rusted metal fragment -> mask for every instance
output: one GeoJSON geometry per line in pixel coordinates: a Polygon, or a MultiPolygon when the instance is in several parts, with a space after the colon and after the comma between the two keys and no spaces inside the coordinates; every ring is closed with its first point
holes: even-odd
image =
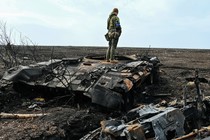
{"type": "Polygon", "coordinates": [[[127,88],[127,92],[131,90],[133,86],[132,80],[131,82],[129,79],[125,79],[123,80],[127,88]]]}
{"type": "Polygon", "coordinates": [[[101,121],[101,124],[100,122],[102,130],[101,131],[102,135],[104,135],[104,137],[111,135],[112,136],[117,137],[121,135],[126,127],[127,127],[123,122],[119,120],[114,120],[115,119],[111,120],[107,120],[101,121]]]}
{"type": "Polygon", "coordinates": [[[146,139],[144,135],[144,131],[143,128],[139,123],[133,124],[124,124],[123,122],[115,120],[108,120],[106,121],[101,121],[101,139],[106,139],[108,137],[115,139],[117,137],[125,137],[128,139],[147,140],[146,139]]]}
{"type": "Polygon", "coordinates": [[[206,140],[210,139],[210,126],[202,128],[199,130],[195,130],[192,132],[188,134],[175,139],[173,140],[191,140],[195,139],[206,140]]]}
{"type": "Polygon", "coordinates": [[[127,130],[128,131],[127,134],[128,139],[144,140],[146,140],[144,133],[144,131],[143,126],[137,123],[136,124],[128,125],[127,130]]]}

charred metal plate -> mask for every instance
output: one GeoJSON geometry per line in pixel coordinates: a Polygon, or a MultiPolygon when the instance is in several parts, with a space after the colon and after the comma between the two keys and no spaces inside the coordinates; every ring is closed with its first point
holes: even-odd
{"type": "Polygon", "coordinates": [[[122,97],[123,96],[118,93],[113,91],[112,91],[102,86],[98,85],[96,86],[90,91],[91,95],[92,103],[100,105],[104,107],[105,107],[116,110],[116,109],[120,109],[123,102],[122,97]]]}
{"type": "Polygon", "coordinates": [[[166,140],[170,137],[175,137],[182,136],[184,133],[184,124],[185,118],[183,114],[178,108],[169,107],[165,109],[165,110],[158,114],[150,118],[143,121],[142,124],[147,123],[151,123],[152,126],[155,133],[155,138],[158,140],[166,140]]]}

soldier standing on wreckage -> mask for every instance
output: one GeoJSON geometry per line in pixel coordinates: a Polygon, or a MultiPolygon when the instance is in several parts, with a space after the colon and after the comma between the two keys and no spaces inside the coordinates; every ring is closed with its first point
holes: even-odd
{"type": "Polygon", "coordinates": [[[110,15],[109,16],[108,20],[107,21],[108,36],[109,46],[106,53],[106,61],[109,62],[117,62],[114,60],[115,52],[115,51],[117,47],[118,41],[122,31],[120,23],[120,20],[118,16],[117,16],[119,12],[117,8],[114,8],[110,15]]]}

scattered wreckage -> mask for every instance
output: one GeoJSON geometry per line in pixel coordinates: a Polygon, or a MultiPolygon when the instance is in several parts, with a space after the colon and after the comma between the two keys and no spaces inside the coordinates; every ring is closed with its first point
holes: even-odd
{"type": "Polygon", "coordinates": [[[170,102],[164,102],[164,104],[160,103],[155,105],[152,104],[142,105],[129,111],[126,115],[116,119],[102,120],[101,123],[101,127],[89,133],[79,140],[114,140],[118,139],[131,140],[148,140],[152,139],[159,140],[195,140],[205,140],[210,139],[210,100],[209,96],[202,95],[200,87],[200,83],[209,83],[205,78],[201,78],[198,76],[198,72],[196,69],[195,73],[195,77],[191,78],[186,78],[187,83],[183,94],[183,99],[179,101],[178,99],[174,100],[170,102]],[[188,97],[189,91],[188,86],[194,85],[196,91],[193,101],[188,97]]]}
{"type": "Polygon", "coordinates": [[[3,76],[1,80],[2,85],[6,86],[9,81],[12,82],[14,89],[23,94],[24,90],[28,89],[36,92],[36,96],[47,97],[58,96],[62,94],[68,94],[75,98],[79,98],[86,97],[90,99],[91,103],[107,108],[112,109],[124,109],[131,105],[135,102],[134,98],[134,94],[144,87],[145,84],[153,84],[154,82],[158,82],[159,76],[159,68],[160,62],[157,57],[140,57],[133,55],[125,56],[116,56],[117,61],[116,63],[106,62],[104,60],[104,56],[88,56],[80,58],[73,58],[53,59],[46,62],[41,62],[33,65],[25,66],[21,66],[14,67],[8,70],[3,76]]]}
{"type": "MultiPolygon", "coordinates": [[[[27,66],[20,66],[9,69],[3,76],[1,80],[1,88],[5,87],[12,82],[14,89],[22,93],[24,90],[29,89],[42,96],[58,96],[61,94],[71,95],[75,98],[87,97],[94,104],[111,109],[127,109],[127,106],[132,105],[135,101],[135,96],[140,94],[145,85],[152,84],[159,81],[159,70],[160,62],[157,57],[118,56],[116,57],[119,62],[115,63],[105,62],[103,56],[88,56],[83,58],[73,58],[55,59],[27,66]]],[[[195,71],[195,77],[185,79],[189,82],[186,86],[182,101],[177,99],[171,102],[153,105],[154,104],[142,105],[129,111],[123,116],[119,118],[104,120],[101,121],[101,127],[89,133],[80,139],[82,140],[113,140],[117,139],[138,140],[154,139],[161,140],[168,140],[173,139],[177,140],[200,139],[206,140],[206,139],[210,138],[210,98],[204,96],[199,87],[200,83],[210,83],[204,78],[200,78],[198,75],[198,71],[195,71]],[[189,99],[188,94],[188,88],[192,83],[195,87],[197,92],[193,99],[189,99]]]]}
{"type": "MultiPolygon", "coordinates": [[[[113,119],[101,121],[101,127],[89,133],[79,140],[107,140],[105,139],[113,140],[117,139],[134,140],[146,140],[150,139],[163,140],[169,140],[173,139],[178,140],[186,140],[201,139],[210,138],[210,126],[204,127],[197,129],[196,125],[198,125],[197,122],[198,117],[197,110],[192,106],[188,106],[185,108],[180,109],[172,106],[167,107],[163,107],[158,105],[143,105],[130,111],[124,116],[120,119],[113,119]]],[[[206,125],[206,122],[202,122],[202,123],[206,125]]],[[[210,102],[208,99],[208,106],[210,102]]],[[[208,116],[209,114],[210,112],[208,112],[208,116]]],[[[209,120],[209,116],[208,117],[209,120]]]]}

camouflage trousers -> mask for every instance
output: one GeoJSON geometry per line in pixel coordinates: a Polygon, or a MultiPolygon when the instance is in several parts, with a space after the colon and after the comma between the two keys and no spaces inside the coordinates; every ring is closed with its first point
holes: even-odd
{"type": "Polygon", "coordinates": [[[109,41],[109,46],[106,53],[106,59],[107,61],[112,60],[114,60],[115,53],[115,49],[116,50],[119,38],[118,36],[118,38],[114,38],[109,41]]]}

